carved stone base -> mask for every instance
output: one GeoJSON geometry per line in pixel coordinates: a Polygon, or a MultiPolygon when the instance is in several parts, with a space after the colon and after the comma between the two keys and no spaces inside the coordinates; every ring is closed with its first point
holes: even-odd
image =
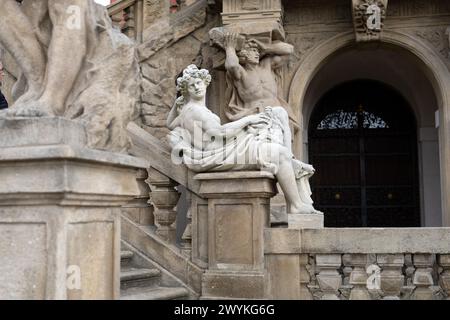
{"type": "Polygon", "coordinates": [[[249,298],[264,298],[264,229],[269,226],[270,199],[277,192],[273,175],[266,172],[252,171],[235,172],[222,172],[197,174],[194,178],[200,182],[200,195],[207,200],[207,215],[199,215],[193,218],[195,230],[199,230],[200,226],[207,225],[207,238],[208,250],[207,255],[208,269],[203,278],[203,288],[202,295],[209,298],[213,297],[234,299],[249,298]]]}
{"type": "Polygon", "coordinates": [[[246,273],[242,271],[237,272],[227,271],[206,271],[203,277],[202,286],[202,299],[230,299],[230,297],[233,299],[239,298],[240,299],[264,299],[264,290],[265,278],[263,272],[250,272],[246,273]]]}
{"type": "Polygon", "coordinates": [[[84,128],[80,125],[67,120],[56,118],[41,119],[7,119],[0,122],[2,132],[0,165],[0,260],[7,263],[0,263],[0,297],[5,299],[115,299],[119,297],[120,283],[120,222],[121,206],[141,194],[137,179],[137,170],[145,166],[145,161],[128,156],[84,148],[85,138],[84,128]]]}
{"type": "Polygon", "coordinates": [[[324,228],[324,215],[322,214],[288,214],[288,222],[289,228],[294,229],[319,229],[324,228]]]}

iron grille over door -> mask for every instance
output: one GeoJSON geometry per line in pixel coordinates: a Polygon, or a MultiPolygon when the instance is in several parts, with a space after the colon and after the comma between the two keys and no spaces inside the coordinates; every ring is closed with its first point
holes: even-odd
{"type": "Polygon", "coordinates": [[[309,127],[309,161],[316,169],[316,173],[311,180],[315,207],[325,213],[325,226],[332,227],[420,227],[420,211],[418,177],[416,123],[414,116],[406,101],[395,91],[382,83],[366,80],[359,80],[343,84],[329,91],[319,102],[313,112],[309,127]]]}

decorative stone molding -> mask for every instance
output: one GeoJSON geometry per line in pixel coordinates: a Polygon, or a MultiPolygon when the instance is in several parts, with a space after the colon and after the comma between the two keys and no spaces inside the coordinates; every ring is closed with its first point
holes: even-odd
{"type": "Polygon", "coordinates": [[[435,50],[439,52],[442,56],[447,59],[450,58],[450,27],[445,29],[445,26],[434,26],[432,27],[424,27],[419,29],[415,28],[409,30],[413,35],[420,38],[424,40],[433,46],[435,50]]]}
{"type": "Polygon", "coordinates": [[[166,241],[174,244],[176,240],[176,230],[175,223],[177,215],[175,208],[181,194],[174,188],[179,184],[174,181],[153,168],[148,168],[148,178],[146,181],[149,185],[151,189],[150,198],[151,203],[154,205],[155,209],[154,214],[156,228],[157,226],[156,234],[166,241]]]}
{"type": "Polygon", "coordinates": [[[384,22],[386,15],[388,0],[352,0],[353,20],[355,33],[357,42],[371,41],[380,40],[381,38],[384,22]]]}
{"type": "Polygon", "coordinates": [[[223,7],[222,20],[224,25],[235,23],[254,21],[271,22],[281,22],[282,15],[281,2],[280,0],[223,0],[223,7]]]}

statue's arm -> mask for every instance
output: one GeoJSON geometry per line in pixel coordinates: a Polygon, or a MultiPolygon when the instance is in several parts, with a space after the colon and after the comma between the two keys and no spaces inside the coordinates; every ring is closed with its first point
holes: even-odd
{"type": "Polygon", "coordinates": [[[245,72],[244,68],[240,65],[238,56],[237,55],[236,50],[238,34],[234,33],[230,33],[225,35],[225,46],[226,56],[225,67],[227,71],[234,79],[239,80],[241,79],[244,72],[245,72]]]}
{"type": "Polygon", "coordinates": [[[170,130],[174,130],[176,127],[180,126],[180,120],[178,116],[178,106],[176,102],[175,102],[172,107],[172,108],[169,113],[166,124],[167,126],[170,130]]]}
{"type": "Polygon", "coordinates": [[[202,122],[204,126],[205,131],[208,135],[218,137],[228,137],[236,135],[239,131],[244,129],[248,125],[268,124],[270,120],[267,115],[263,114],[256,115],[252,115],[244,117],[239,120],[235,121],[222,125],[208,118],[204,118],[202,122]]]}
{"type": "Polygon", "coordinates": [[[287,56],[293,54],[294,50],[294,46],[290,44],[285,42],[279,41],[274,41],[272,44],[264,43],[256,39],[253,39],[249,41],[256,43],[261,51],[261,55],[266,55],[287,56]]]}

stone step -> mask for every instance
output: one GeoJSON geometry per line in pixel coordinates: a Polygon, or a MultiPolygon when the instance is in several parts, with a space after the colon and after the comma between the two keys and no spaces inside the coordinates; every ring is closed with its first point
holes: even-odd
{"type": "Polygon", "coordinates": [[[124,265],[130,263],[131,260],[134,254],[132,251],[126,250],[122,250],[121,253],[121,264],[124,265]]]}
{"type": "Polygon", "coordinates": [[[126,289],[136,287],[148,287],[153,288],[159,286],[160,280],[160,276],[161,272],[157,269],[150,269],[130,267],[125,267],[127,268],[122,268],[121,273],[121,289],[126,289]]]}
{"type": "Polygon", "coordinates": [[[151,289],[135,288],[131,288],[126,290],[122,290],[120,300],[165,300],[188,299],[188,292],[185,288],[179,287],[159,287],[157,288],[151,289]]]}

